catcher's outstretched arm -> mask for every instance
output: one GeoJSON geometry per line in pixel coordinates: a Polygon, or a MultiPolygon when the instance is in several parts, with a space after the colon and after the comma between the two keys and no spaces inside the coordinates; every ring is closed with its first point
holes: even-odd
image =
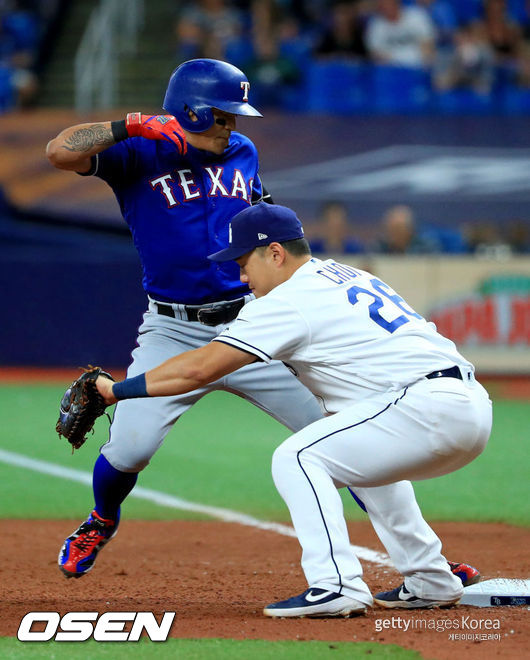
{"type": "Polygon", "coordinates": [[[246,365],[256,361],[256,356],[233,347],[216,341],[197,349],[189,351],[168,360],[152,370],[140,375],[115,384],[102,376],[96,380],[96,385],[106,404],[110,405],[121,399],[151,396],[161,396],[181,394],[194,390],[214,381],[246,365]]]}

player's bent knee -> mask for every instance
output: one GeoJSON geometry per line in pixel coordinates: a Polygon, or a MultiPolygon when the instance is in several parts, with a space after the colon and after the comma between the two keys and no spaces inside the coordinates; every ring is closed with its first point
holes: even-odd
{"type": "Polygon", "coordinates": [[[120,451],[110,443],[103,446],[101,452],[112,466],[116,469],[123,472],[132,472],[137,473],[143,470],[150,463],[151,454],[148,455],[143,452],[131,453],[120,452],[120,451]]]}
{"type": "Polygon", "coordinates": [[[297,457],[297,450],[291,447],[285,442],[284,442],[274,451],[272,459],[272,464],[271,468],[273,477],[276,483],[276,478],[281,479],[284,474],[294,468],[299,468],[297,457]]]}

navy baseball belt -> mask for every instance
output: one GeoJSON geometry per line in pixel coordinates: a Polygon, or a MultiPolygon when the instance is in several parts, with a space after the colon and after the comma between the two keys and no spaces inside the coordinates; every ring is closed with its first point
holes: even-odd
{"type": "Polygon", "coordinates": [[[441,370],[434,371],[424,377],[428,379],[433,379],[443,377],[449,377],[458,379],[463,380],[462,375],[460,370],[458,366],[453,366],[453,367],[441,370]]]}
{"type": "Polygon", "coordinates": [[[200,322],[205,325],[210,326],[214,326],[228,323],[237,317],[239,312],[245,304],[245,298],[240,298],[235,300],[199,305],[179,305],[177,310],[172,305],[153,301],[158,313],[170,317],[193,322],[200,322]]]}

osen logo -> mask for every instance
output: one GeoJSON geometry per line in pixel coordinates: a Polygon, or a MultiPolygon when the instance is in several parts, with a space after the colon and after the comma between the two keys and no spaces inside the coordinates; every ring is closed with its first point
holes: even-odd
{"type": "Polygon", "coordinates": [[[20,624],[17,634],[18,641],[46,642],[53,639],[57,641],[74,641],[81,642],[92,638],[97,641],[137,642],[144,631],[151,641],[166,641],[168,636],[175,616],[175,612],[167,612],[163,614],[160,625],[152,612],[107,612],[100,615],[96,612],[72,612],[65,614],[62,618],[58,612],[30,612],[24,616],[20,624]],[[127,622],[133,622],[129,631],[124,630],[127,622]]]}

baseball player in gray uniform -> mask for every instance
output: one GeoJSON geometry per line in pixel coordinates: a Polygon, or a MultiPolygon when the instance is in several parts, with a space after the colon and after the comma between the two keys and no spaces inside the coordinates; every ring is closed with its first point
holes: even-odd
{"type": "Polygon", "coordinates": [[[209,256],[214,264],[236,259],[242,280],[257,297],[243,308],[236,319],[206,346],[175,357],[155,369],[118,383],[99,377],[96,385],[108,404],[127,398],[175,395],[199,388],[247,365],[282,360],[319,400],[326,416],[292,435],[274,453],[272,467],[273,480],[288,507],[303,551],[302,564],[309,588],[301,594],[267,606],[263,612],[270,617],[347,616],[363,613],[374,601],[384,607],[409,609],[456,605],[463,593],[462,582],[453,574],[441,552],[441,542],[422,517],[409,480],[427,479],[449,473],[469,463],[483,451],[491,432],[492,414],[488,393],[475,379],[473,366],[459,353],[454,344],[412,309],[389,285],[367,272],[340,263],[312,258],[296,213],[285,207],[261,203],[238,213],[231,221],[228,247],[209,256]],[[353,487],[364,503],[375,529],[405,581],[398,588],[372,596],[362,577],[362,568],[350,545],[338,487],[353,487]]]}
{"type": "MultiPolygon", "coordinates": [[[[247,285],[240,281],[236,263],[215,264],[206,258],[209,253],[227,244],[229,221],[237,212],[264,198],[256,147],[249,138],[235,130],[237,116],[262,116],[249,102],[250,83],[243,72],[226,62],[201,58],[181,64],[170,78],[164,101],[165,115],[128,114],[125,119],[69,126],[48,144],[47,157],[55,167],[101,178],[112,187],[141,259],[147,308],[127,375],[139,374],[180,353],[209,343],[253,296],[247,285]]],[[[94,464],[93,483],[95,506],[85,522],[66,539],[59,554],[59,568],[66,577],[80,578],[92,569],[99,550],[116,534],[120,516],[120,506],[178,418],[211,390],[225,390],[243,397],[292,430],[298,430],[322,416],[318,401],[278,360],[272,364],[253,363],[231,375],[181,396],[140,401],[125,401],[117,407],[108,440],[94,464]]]]}

